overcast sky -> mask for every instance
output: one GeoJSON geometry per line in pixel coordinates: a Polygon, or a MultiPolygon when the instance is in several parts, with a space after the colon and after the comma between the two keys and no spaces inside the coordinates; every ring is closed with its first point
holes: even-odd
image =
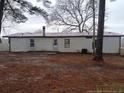
{"type": "Polygon", "coordinates": [[[106,6],[107,8],[108,17],[106,22],[107,28],[108,26],[107,31],[111,31],[123,33],[124,35],[124,9],[123,11],[124,7],[124,0],[117,0],[114,2],[110,2],[110,0],[106,0],[107,2],[106,6]]]}
{"type": "MultiPolygon", "coordinates": [[[[107,15],[108,15],[106,23],[105,22],[106,27],[106,31],[110,31],[122,33],[124,34],[124,10],[123,11],[124,7],[124,0],[117,0],[114,2],[110,2],[110,0],[106,0],[106,7],[107,15]]],[[[26,23],[20,24],[19,24],[12,26],[11,30],[11,34],[13,32],[32,32],[36,30],[41,29],[44,24],[45,26],[45,21],[43,20],[41,16],[37,16],[33,15],[35,16],[30,16],[28,21],[26,23]]],[[[35,5],[42,6],[42,3],[37,3],[36,0],[27,0],[30,1],[35,5]]],[[[55,0],[52,0],[54,6],[55,3],[55,0]]]]}

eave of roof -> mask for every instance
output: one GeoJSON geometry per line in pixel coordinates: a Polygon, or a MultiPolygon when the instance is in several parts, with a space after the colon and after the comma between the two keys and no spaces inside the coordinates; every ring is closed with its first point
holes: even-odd
{"type": "MultiPolygon", "coordinates": [[[[73,37],[93,37],[93,33],[92,32],[86,33],[87,32],[83,33],[85,32],[81,33],[77,32],[67,33],[47,33],[45,34],[47,35],[43,36],[42,32],[37,32],[39,33],[35,32],[33,33],[18,33],[6,36],[2,36],[4,37],[11,38],[58,38],[73,37]]],[[[104,35],[104,37],[124,37],[124,35],[112,32],[105,32],[104,35]]]]}
{"type": "MultiPolygon", "coordinates": [[[[94,37],[92,36],[4,36],[2,37],[13,38],[62,38],[75,37],[94,37]]],[[[104,35],[104,37],[124,37],[124,35],[115,35],[107,36],[109,35],[104,35]]],[[[96,36],[95,35],[95,37],[96,37],[96,36]]]]}

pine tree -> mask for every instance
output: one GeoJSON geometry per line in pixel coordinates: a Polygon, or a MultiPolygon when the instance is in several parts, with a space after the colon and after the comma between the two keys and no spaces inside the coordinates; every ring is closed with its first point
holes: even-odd
{"type": "Polygon", "coordinates": [[[2,25],[3,19],[2,21],[3,17],[8,18],[8,17],[12,19],[10,20],[16,21],[14,22],[19,23],[27,21],[28,18],[26,17],[24,13],[26,12],[32,15],[33,14],[37,14],[41,15],[46,19],[44,20],[48,21],[48,14],[45,10],[38,7],[32,5],[31,3],[24,0],[1,0],[0,3],[0,33],[1,31],[2,25]]]}

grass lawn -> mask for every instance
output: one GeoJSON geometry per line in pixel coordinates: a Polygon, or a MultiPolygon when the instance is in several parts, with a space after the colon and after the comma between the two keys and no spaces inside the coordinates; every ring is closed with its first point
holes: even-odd
{"type": "Polygon", "coordinates": [[[105,55],[104,58],[104,65],[101,67],[96,65],[94,61],[92,60],[93,56],[89,54],[86,55],[82,54],[44,54],[39,52],[21,53],[16,53],[0,52],[0,93],[124,93],[124,57],[111,55],[105,55]]]}

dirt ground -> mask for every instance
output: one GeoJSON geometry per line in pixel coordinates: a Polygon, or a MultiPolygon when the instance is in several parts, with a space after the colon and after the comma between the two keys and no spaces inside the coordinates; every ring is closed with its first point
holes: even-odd
{"type": "Polygon", "coordinates": [[[117,56],[111,55],[105,55],[104,60],[104,65],[102,66],[97,66],[95,62],[91,59],[94,57],[90,54],[85,55],[83,54],[46,54],[38,52],[22,53],[16,53],[0,52],[0,93],[124,93],[124,57],[117,56]]]}

